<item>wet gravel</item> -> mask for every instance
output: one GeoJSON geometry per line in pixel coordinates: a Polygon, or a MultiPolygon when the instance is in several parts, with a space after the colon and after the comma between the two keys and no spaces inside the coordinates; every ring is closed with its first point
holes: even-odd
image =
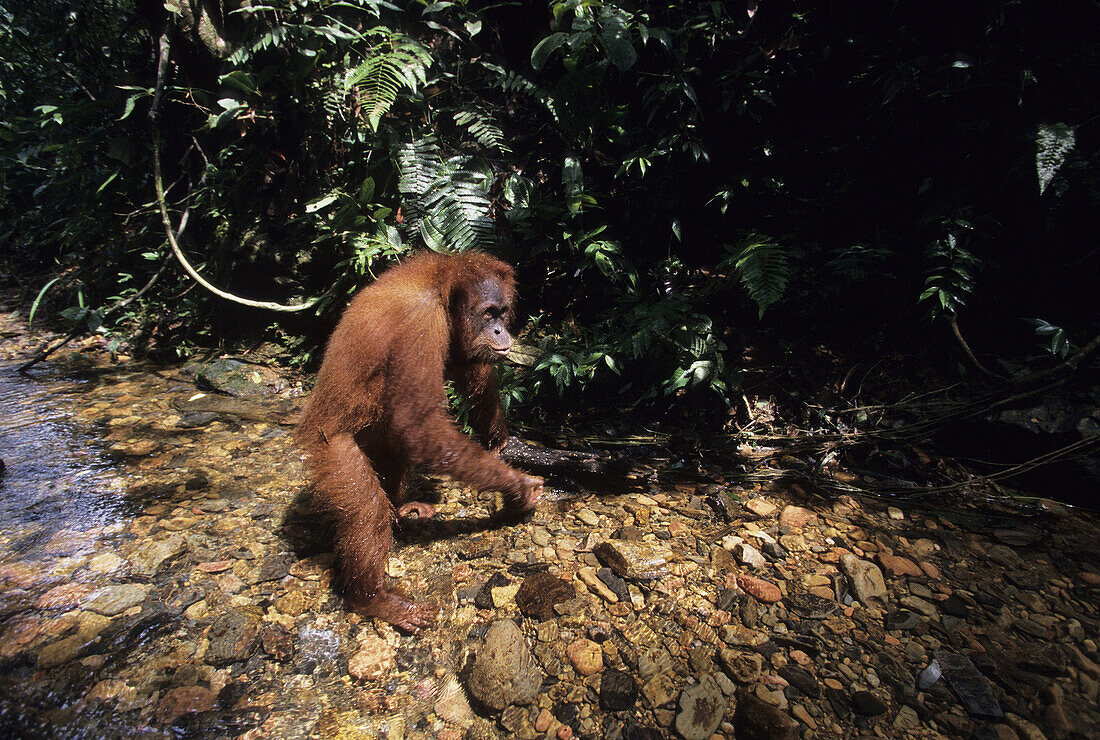
{"type": "Polygon", "coordinates": [[[386,570],[400,591],[441,605],[437,625],[415,637],[342,609],[329,527],[312,512],[299,457],[290,442],[297,387],[258,370],[251,380],[267,392],[243,400],[213,394],[188,369],[112,364],[94,341],[65,350],[26,380],[11,368],[39,344],[11,315],[0,319],[0,459],[0,737],[493,738],[841,738],[1088,738],[1099,728],[1098,530],[1093,516],[1050,503],[995,518],[957,506],[949,512],[853,499],[813,500],[798,488],[740,486],[736,480],[661,484],[628,494],[549,492],[530,522],[495,529],[489,522],[492,497],[432,476],[416,483],[422,496],[439,498],[440,519],[401,533],[386,570]],[[717,495],[731,502],[727,522],[706,502],[717,495]]]}

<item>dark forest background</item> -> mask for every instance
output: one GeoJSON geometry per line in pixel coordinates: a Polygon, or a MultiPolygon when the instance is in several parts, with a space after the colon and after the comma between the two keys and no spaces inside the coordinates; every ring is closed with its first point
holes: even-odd
{"type": "Polygon", "coordinates": [[[262,340],[286,361],[314,369],[325,337],[352,293],[409,250],[487,250],[516,264],[520,275],[525,348],[503,372],[508,401],[550,421],[583,409],[623,409],[721,424],[737,416],[753,383],[854,397],[853,372],[918,387],[930,377],[999,384],[1078,360],[1100,327],[1098,213],[1100,6],[1094,2],[609,2],[153,1],[0,1],[0,267],[36,321],[99,334],[112,352],[175,360],[212,349],[235,353],[262,340]],[[283,307],[242,305],[202,287],[183,268],[181,256],[212,285],[234,296],[283,307]],[[178,242],[178,255],[167,238],[162,206],[178,242]]]}

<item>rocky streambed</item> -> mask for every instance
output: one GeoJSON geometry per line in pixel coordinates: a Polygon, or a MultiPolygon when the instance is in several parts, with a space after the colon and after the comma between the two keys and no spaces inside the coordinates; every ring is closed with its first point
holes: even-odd
{"type": "Polygon", "coordinates": [[[37,345],[11,316],[0,325],[0,459],[0,734],[5,737],[488,738],[661,738],[1096,738],[1100,570],[1096,518],[1058,505],[955,507],[948,511],[869,500],[810,498],[798,487],[739,485],[737,480],[657,484],[629,494],[549,492],[531,522],[495,529],[488,521],[492,497],[434,477],[419,482],[421,494],[440,496],[440,518],[400,534],[387,573],[403,592],[441,605],[437,625],[415,637],[345,611],[337,594],[330,530],[311,510],[299,458],[289,441],[296,389],[252,370],[253,398],[235,399],[202,391],[185,370],[112,365],[93,343],[63,353],[28,381],[11,369],[37,345]]]}

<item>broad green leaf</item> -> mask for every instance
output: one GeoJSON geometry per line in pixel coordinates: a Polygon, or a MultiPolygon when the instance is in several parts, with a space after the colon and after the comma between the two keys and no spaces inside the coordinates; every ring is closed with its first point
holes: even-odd
{"type": "Polygon", "coordinates": [[[566,33],[556,32],[542,39],[533,49],[531,55],[531,65],[537,71],[541,70],[552,53],[563,45],[567,41],[566,33]]]}

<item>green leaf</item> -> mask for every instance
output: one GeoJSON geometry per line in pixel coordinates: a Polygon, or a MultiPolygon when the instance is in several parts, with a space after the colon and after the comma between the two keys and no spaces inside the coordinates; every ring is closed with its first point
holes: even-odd
{"type": "Polygon", "coordinates": [[[234,89],[247,94],[258,94],[259,90],[252,75],[242,70],[235,70],[223,75],[219,79],[220,83],[234,89]]]}
{"type": "Polygon", "coordinates": [[[359,204],[366,204],[370,202],[373,197],[375,190],[375,183],[374,179],[370,177],[366,177],[363,181],[360,187],[358,198],[359,204]]]}
{"type": "Polygon", "coordinates": [[[339,193],[331,193],[321,197],[310,202],[305,205],[305,213],[314,213],[325,208],[338,200],[339,196],[339,193]]]}
{"type": "Polygon", "coordinates": [[[121,116],[116,120],[120,121],[125,120],[133,111],[139,97],[144,97],[144,94],[140,95],[136,95],[128,97],[124,105],[124,110],[121,116]]]}
{"type": "Polygon", "coordinates": [[[98,194],[105,188],[114,180],[117,178],[120,173],[119,171],[116,171],[107,178],[96,190],[96,194],[98,194]]]}
{"type": "Polygon", "coordinates": [[[605,5],[600,37],[604,45],[608,58],[617,69],[624,71],[633,66],[637,59],[637,55],[629,39],[628,17],[624,11],[618,9],[611,11],[605,5]]]}
{"type": "Polygon", "coordinates": [[[537,71],[542,69],[550,55],[564,44],[567,39],[566,33],[556,32],[542,39],[533,49],[531,55],[531,65],[537,71]]]}
{"type": "Polygon", "coordinates": [[[36,312],[40,302],[48,290],[63,277],[59,276],[48,281],[38,293],[31,306],[28,317],[28,328],[34,325],[33,324],[36,312]]]}

